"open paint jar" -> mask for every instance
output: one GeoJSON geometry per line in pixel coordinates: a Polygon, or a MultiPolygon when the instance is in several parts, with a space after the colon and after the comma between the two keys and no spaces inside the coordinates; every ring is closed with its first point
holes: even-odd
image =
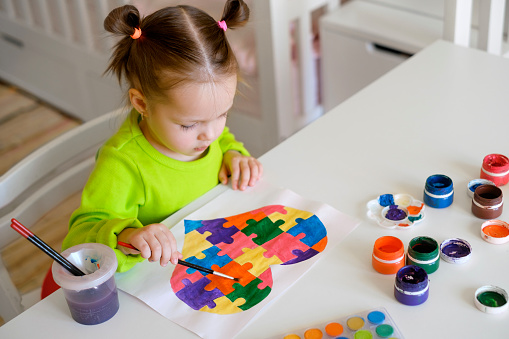
{"type": "Polygon", "coordinates": [[[398,270],[404,266],[405,262],[404,244],[399,238],[391,236],[384,236],[377,239],[374,244],[372,256],[372,267],[378,272],[384,274],[395,274],[398,270]]]}
{"type": "Polygon", "coordinates": [[[411,265],[407,265],[399,270],[396,275],[394,289],[394,294],[396,299],[403,304],[411,306],[422,304],[428,299],[429,293],[429,285],[428,276],[425,270],[419,266],[411,265]]]}
{"type": "Polygon", "coordinates": [[[452,204],[454,196],[453,183],[451,179],[447,175],[437,174],[431,176],[427,178],[425,185],[424,192],[424,203],[430,207],[439,208],[444,208],[449,206],[452,204]]]}
{"type": "Polygon", "coordinates": [[[483,160],[482,166],[480,174],[480,178],[489,180],[495,183],[495,185],[500,186],[507,184],[509,181],[509,160],[506,156],[499,154],[488,154],[483,160]]]}
{"type": "Polygon", "coordinates": [[[507,311],[508,307],[508,296],[507,292],[503,289],[499,287],[495,286],[484,286],[476,290],[475,295],[474,302],[477,308],[482,311],[486,313],[494,314],[501,313],[507,311]]]}
{"type": "Polygon", "coordinates": [[[415,265],[421,267],[429,274],[433,273],[438,269],[440,260],[439,247],[437,242],[432,238],[423,236],[419,236],[412,239],[409,244],[407,252],[407,265],[415,265]]]}
{"type": "Polygon", "coordinates": [[[102,323],[108,320],[116,314],[119,308],[119,300],[114,276],[117,266],[117,259],[115,253],[112,249],[105,245],[97,243],[87,243],[70,247],[61,254],[76,266],[82,270],[87,275],[81,276],[74,276],[55,261],[52,266],[52,271],[55,282],[61,286],[72,316],[75,321],[81,324],[88,325],[93,325],[102,323]]]}
{"type": "Polygon", "coordinates": [[[440,246],[440,258],[445,261],[449,263],[456,264],[465,263],[470,259],[472,251],[471,245],[465,240],[457,238],[447,239],[442,242],[440,246]]]}
{"type": "Polygon", "coordinates": [[[483,219],[494,219],[498,217],[502,214],[503,210],[503,194],[501,189],[495,186],[491,185],[482,185],[477,187],[474,193],[471,206],[472,212],[476,217],[483,219]]]}
{"type": "Polygon", "coordinates": [[[503,221],[494,219],[496,220],[489,220],[485,222],[481,225],[481,237],[486,241],[493,244],[503,244],[509,242],[509,224],[503,221]]]}

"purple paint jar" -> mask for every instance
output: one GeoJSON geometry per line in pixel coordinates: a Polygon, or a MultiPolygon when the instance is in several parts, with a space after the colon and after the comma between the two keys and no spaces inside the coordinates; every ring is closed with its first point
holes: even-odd
{"type": "Polygon", "coordinates": [[[412,265],[408,265],[401,268],[396,275],[394,289],[394,294],[396,299],[403,304],[411,306],[422,304],[428,299],[429,291],[429,285],[428,276],[425,270],[418,266],[412,265]]]}
{"type": "Polygon", "coordinates": [[[52,271],[55,282],[61,286],[69,308],[71,315],[76,322],[86,325],[93,325],[102,323],[113,317],[117,312],[119,308],[119,300],[114,276],[117,266],[117,260],[115,252],[110,247],[97,243],[87,243],[74,246],[62,252],[62,255],[87,274],[83,276],[75,276],[70,273],[55,261],[52,266],[52,271]]]}

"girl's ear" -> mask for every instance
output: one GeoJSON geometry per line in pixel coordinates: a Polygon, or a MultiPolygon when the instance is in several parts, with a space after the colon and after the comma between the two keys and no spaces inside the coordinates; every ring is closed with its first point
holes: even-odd
{"type": "Polygon", "coordinates": [[[147,105],[146,98],[139,90],[132,88],[130,89],[129,90],[129,95],[130,101],[133,107],[144,117],[147,113],[147,105]]]}

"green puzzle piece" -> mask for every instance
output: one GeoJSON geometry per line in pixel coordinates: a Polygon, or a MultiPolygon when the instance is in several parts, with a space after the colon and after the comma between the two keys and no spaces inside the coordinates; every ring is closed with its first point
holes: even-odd
{"type": "Polygon", "coordinates": [[[263,289],[259,290],[258,285],[262,283],[262,279],[256,278],[244,287],[238,283],[232,284],[235,290],[225,296],[233,302],[235,302],[238,298],[242,298],[246,300],[244,304],[237,307],[243,310],[247,310],[259,303],[269,295],[271,289],[268,285],[263,289]]]}
{"type": "Polygon", "coordinates": [[[269,217],[265,217],[259,221],[253,219],[247,220],[247,226],[241,230],[241,231],[248,236],[252,234],[258,235],[252,239],[254,243],[261,246],[270,240],[274,238],[283,233],[283,232],[279,227],[286,222],[283,220],[278,220],[274,223],[269,217]]]}

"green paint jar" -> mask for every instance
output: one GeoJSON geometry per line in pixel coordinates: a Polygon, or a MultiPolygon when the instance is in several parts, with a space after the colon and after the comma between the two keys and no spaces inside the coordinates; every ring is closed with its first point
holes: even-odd
{"type": "Polygon", "coordinates": [[[415,265],[420,267],[424,269],[426,273],[430,274],[434,272],[438,269],[440,260],[439,253],[439,246],[437,242],[432,238],[424,236],[420,236],[412,239],[409,244],[407,252],[406,265],[415,265]]]}

